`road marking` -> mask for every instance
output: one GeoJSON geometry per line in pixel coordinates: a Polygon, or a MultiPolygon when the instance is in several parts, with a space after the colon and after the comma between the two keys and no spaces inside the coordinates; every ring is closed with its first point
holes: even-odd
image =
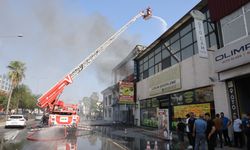
{"type": "Polygon", "coordinates": [[[10,131],[5,133],[4,135],[4,139],[8,141],[10,140],[14,140],[20,131],[18,130],[13,130],[15,131],[10,131]]]}

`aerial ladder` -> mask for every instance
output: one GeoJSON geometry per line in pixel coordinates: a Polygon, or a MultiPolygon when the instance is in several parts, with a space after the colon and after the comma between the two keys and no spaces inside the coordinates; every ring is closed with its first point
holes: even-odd
{"type": "Polygon", "coordinates": [[[80,118],[77,114],[77,105],[72,104],[68,104],[66,105],[63,101],[59,100],[59,97],[63,91],[66,86],[72,83],[74,78],[83,70],[93,62],[111,43],[115,40],[133,23],[139,18],[142,17],[146,20],[150,18],[152,16],[152,12],[150,7],[149,6],[146,10],[142,11],[138,14],[135,16],[123,26],[106,41],[101,45],[78,65],[66,75],[63,79],[58,82],[50,89],[46,92],[38,99],[37,106],[44,110],[49,114],[48,123],[49,126],[70,126],[77,127],[80,118]]]}

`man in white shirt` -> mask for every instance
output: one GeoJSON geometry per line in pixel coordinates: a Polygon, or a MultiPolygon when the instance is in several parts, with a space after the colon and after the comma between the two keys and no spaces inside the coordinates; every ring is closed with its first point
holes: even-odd
{"type": "Polygon", "coordinates": [[[237,147],[239,146],[241,149],[243,145],[242,132],[242,122],[238,117],[238,115],[234,114],[233,117],[234,120],[233,123],[234,139],[234,146],[237,147]]]}
{"type": "Polygon", "coordinates": [[[188,140],[189,140],[189,144],[188,149],[193,149],[193,140],[192,133],[190,132],[188,123],[190,118],[190,114],[188,114],[190,113],[186,114],[186,129],[188,140]]]}

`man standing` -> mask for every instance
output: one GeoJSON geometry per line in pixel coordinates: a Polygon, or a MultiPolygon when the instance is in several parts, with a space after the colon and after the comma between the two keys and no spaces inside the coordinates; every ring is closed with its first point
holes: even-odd
{"type": "Polygon", "coordinates": [[[188,150],[189,149],[190,149],[192,145],[191,141],[192,135],[192,134],[189,129],[188,122],[190,118],[190,114],[188,114],[190,113],[186,114],[186,123],[185,121],[186,125],[186,131],[189,142],[188,150]]]}
{"type": "Polygon", "coordinates": [[[206,137],[205,133],[207,128],[207,124],[205,120],[204,119],[204,114],[200,114],[199,118],[196,121],[195,119],[193,130],[193,136],[195,136],[195,150],[199,150],[200,145],[201,146],[201,150],[206,150],[205,145],[206,145],[205,141],[206,143],[206,137]]]}
{"type": "Polygon", "coordinates": [[[211,119],[211,117],[209,113],[206,113],[205,116],[205,118],[207,122],[206,136],[207,138],[208,150],[213,150],[215,149],[216,141],[216,131],[215,124],[211,119]]]}
{"type": "Polygon", "coordinates": [[[222,123],[223,125],[221,118],[220,120],[220,115],[218,114],[216,114],[216,116],[214,120],[213,120],[215,125],[216,131],[216,138],[218,134],[219,138],[220,144],[220,147],[223,148],[223,144],[222,133],[222,123]]]}
{"type": "Polygon", "coordinates": [[[184,142],[184,137],[185,129],[186,125],[182,122],[181,118],[178,118],[177,130],[178,138],[180,142],[184,142]]]}
{"type": "Polygon", "coordinates": [[[247,150],[250,150],[250,112],[249,114],[248,112],[247,117],[246,123],[244,128],[244,132],[247,138],[247,150]]]}
{"type": "Polygon", "coordinates": [[[220,115],[221,115],[222,125],[222,131],[225,142],[225,145],[227,145],[231,146],[231,142],[229,137],[228,134],[228,128],[231,124],[231,120],[226,117],[225,117],[223,112],[221,112],[220,115]]]}
{"type": "Polygon", "coordinates": [[[233,116],[234,121],[233,122],[234,139],[234,146],[236,147],[240,146],[241,149],[243,145],[242,140],[242,131],[241,127],[242,129],[241,125],[242,127],[242,122],[235,113],[233,116]],[[238,144],[239,141],[239,146],[238,144]]]}
{"type": "Polygon", "coordinates": [[[188,121],[188,127],[189,131],[190,131],[188,136],[190,139],[190,145],[192,145],[188,147],[188,149],[192,149],[190,148],[194,149],[195,143],[194,144],[195,140],[194,142],[194,136],[191,134],[193,134],[194,124],[195,120],[196,120],[194,116],[194,113],[192,112],[190,112],[190,117],[188,121]]]}

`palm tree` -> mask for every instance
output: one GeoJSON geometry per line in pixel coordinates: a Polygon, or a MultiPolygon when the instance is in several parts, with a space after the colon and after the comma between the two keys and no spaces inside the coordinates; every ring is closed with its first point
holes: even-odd
{"type": "Polygon", "coordinates": [[[9,65],[6,67],[10,70],[8,74],[10,79],[11,79],[12,84],[11,85],[10,93],[9,94],[7,106],[6,113],[6,117],[7,117],[9,109],[10,102],[13,90],[13,89],[17,87],[25,76],[24,72],[25,72],[26,69],[25,64],[25,63],[18,61],[11,61],[9,65]]]}

